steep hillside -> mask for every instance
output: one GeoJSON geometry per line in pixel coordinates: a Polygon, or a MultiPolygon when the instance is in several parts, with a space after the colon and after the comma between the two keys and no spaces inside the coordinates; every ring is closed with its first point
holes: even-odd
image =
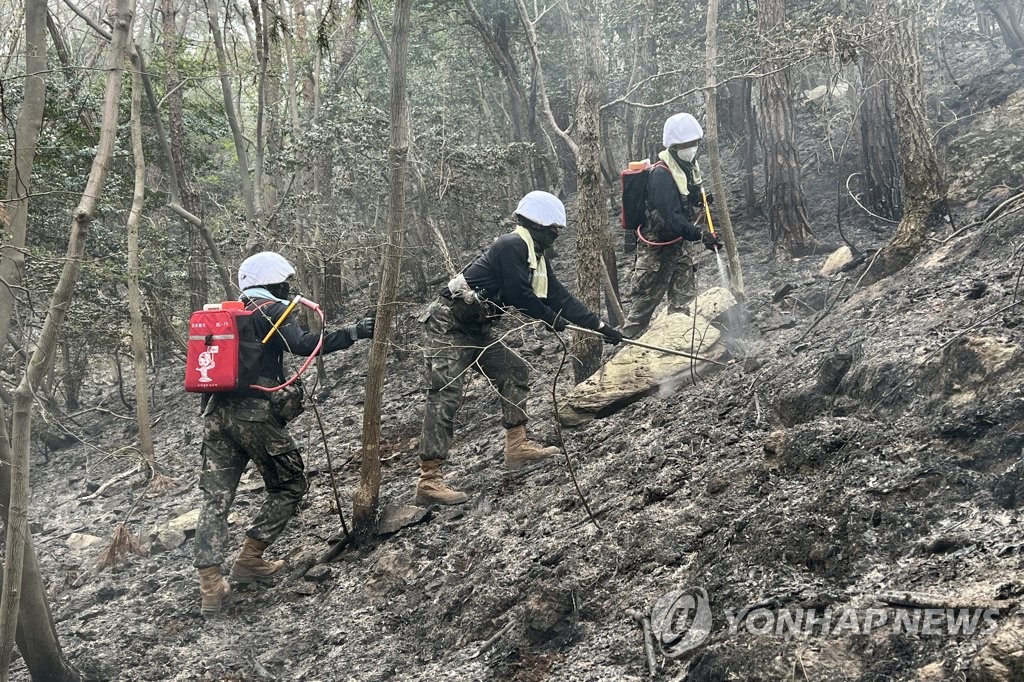
{"type": "MultiPolygon", "coordinates": [[[[93,412],[89,443],[36,458],[33,507],[37,546],[63,644],[74,663],[107,679],[410,679],[618,680],[648,678],[643,633],[630,610],[645,612],[674,589],[708,596],[710,635],[673,658],[657,655],[663,679],[1021,679],[1024,632],[1020,509],[1024,502],[1020,457],[1024,443],[1024,338],[1021,326],[1023,205],[1019,199],[988,223],[933,234],[926,254],[898,276],[866,288],[857,284],[865,263],[828,281],[815,276],[827,253],[794,262],[768,262],[756,221],[740,224],[751,323],[730,340],[734,364],[563,434],[576,478],[597,523],[591,521],[564,462],[512,473],[502,470],[498,399],[480,379],[473,380],[450,459],[452,480],[472,495],[469,505],[434,511],[426,520],[325,565],[312,563],[341,533],[315,417],[308,411],[294,427],[313,477],[306,503],[271,553],[290,557],[290,572],[278,586],[238,590],[225,614],[206,622],[199,616],[191,539],[165,528],[170,520],[197,508],[200,425],[195,399],[181,395],[176,371],[163,371],[158,389],[158,449],[183,488],[158,498],[123,483],[90,500],[88,493],[132,463],[109,454],[133,439],[130,422],[93,412]],[[93,568],[102,544],[79,550],[66,545],[72,531],[105,537],[129,514],[129,526],[149,544],[149,554],[100,573],[93,568]],[[973,634],[949,635],[943,610],[932,627],[893,628],[898,614],[924,618],[921,608],[990,611],[973,634]],[[782,613],[809,614],[830,624],[795,636],[773,626],[782,613]],[[866,632],[863,614],[885,615],[886,623],[866,632]]],[[[391,366],[385,405],[385,501],[408,502],[412,499],[422,401],[419,358],[408,351],[391,366]]],[[[347,516],[355,479],[366,359],[357,349],[328,358],[328,397],[320,406],[347,516]]],[[[546,332],[527,331],[520,350],[533,364],[532,426],[545,440],[555,439],[550,384],[560,361],[558,346],[546,332]]],[[[263,498],[258,476],[247,474],[235,504],[233,540],[240,543],[246,522],[263,498]]],[[[1001,194],[956,212],[965,220],[980,219],[1011,194],[1001,194]]],[[[94,402],[116,412],[116,389],[101,386],[94,402]]],[[[874,231],[856,230],[862,249],[879,243],[874,231]]],[[[678,607],[669,631],[691,623],[678,607]]],[[[702,285],[717,284],[711,265],[702,270],[702,285]]],[[[824,198],[816,203],[822,225],[830,209],[824,198]]],[[[401,321],[406,330],[416,329],[411,308],[401,321]]],[[[566,372],[557,391],[570,388],[566,372]]]]}

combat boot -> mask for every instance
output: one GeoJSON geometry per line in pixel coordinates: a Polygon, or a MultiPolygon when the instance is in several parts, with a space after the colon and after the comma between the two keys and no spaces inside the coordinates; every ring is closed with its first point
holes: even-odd
{"type": "Polygon", "coordinates": [[[525,424],[508,429],[506,433],[506,439],[504,463],[507,468],[515,469],[530,463],[546,459],[559,454],[561,450],[557,447],[543,447],[527,439],[525,424]]]}
{"type": "Polygon", "coordinates": [[[220,565],[216,565],[198,569],[200,583],[201,605],[201,615],[206,616],[212,616],[219,613],[223,602],[226,600],[231,591],[230,585],[222,574],[220,565]]]}
{"type": "Polygon", "coordinates": [[[466,502],[469,498],[465,493],[453,489],[446,485],[441,472],[442,460],[438,459],[432,460],[420,460],[420,476],[416,488],[415,503],[419,505],[429,505],[433,504],[448,505],[454,505],[466,502]]]}
{"type": "Polygon", "coordinates": [[[284,560],[267,561],[261,556],[268,545],[264,542],[246,536],[240,552],[232,566],[231,571],[231,578],[239,583],[264,582],[270,581],[286,565],[284,560]]]}

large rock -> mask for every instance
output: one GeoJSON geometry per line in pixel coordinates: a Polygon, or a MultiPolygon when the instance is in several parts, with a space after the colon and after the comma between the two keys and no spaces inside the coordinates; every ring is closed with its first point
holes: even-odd
{"type": "Polygon", "coordinates": [[[847,265],[853,261],[854,257],[852,250],[849,246],[843,246],[832,253],[826,260],[819,273],[823,277],[828,278],[841,271],[847,265]]]}
{"type": "Polygon", "coordinates": [[[171,520],[166,524],[165,528],[172,531],[176,531],[184,534],[189,537],[194,534],[197,526],[200,514],[200,509],[196,508],[171,520]]]}
{"type": "Polygon", "coordinates": [[[998,634],[980,650],[970,666],[967,677],[968,682],[1020,682],[1024,677],[1024,620],[1019,617],[1000,624],[998,634]]]}
{"type": "MultiPolygon", "coordinates": [[[[688,380],[691,364],[690,358],[625,345],[607,364],[586,380],[575,387],[559,405],[560,422],[568,426],[578,425],[599,417],[605,416],[664,386],[672,389],[684,385],[688,380]]],[[[727,352],[718,342],[721,333],[704,317],[695,318],[683,313],[670,314],[666,311],[656,318],[649,329],[638,341],[650,345],[664,347],[721,361],[727,352]],[[691,347],[691,340],[695,331],[696,340],[691,347]]],[[[715,366],[708,362],[697,360],[692,365],[699,377],[715,366]]]]}
{"type": "Polygon", "coordinates": [[[79,550],[85,550],[103,543],[103,539],[93,535],[82,533],[74,532],[66,539],[66,544],[69,548],[79,550]]]}
{"type": "Polygon", "coordinates": [[[696,315],[716,323],[729,323],[730,315],[738,311],[738,302],[728,289],[721,287],[714,287],[699,294],[694,301],[689,304],[688,311],[690,315],[696,315]]]}

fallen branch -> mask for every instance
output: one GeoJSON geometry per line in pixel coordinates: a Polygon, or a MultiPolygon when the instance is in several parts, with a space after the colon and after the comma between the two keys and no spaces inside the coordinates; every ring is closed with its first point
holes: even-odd
{"type": "Polygon", "coordinates": [[[655,677],[657,673],[657,661],[652,640],[653,636],[649,616],[636,610],[628,610],[627,614],[642,627],[644,640],[643,644],[649,670],[651,677],[655,677]]]}
{"type": "Polygon", "coordinates": [[[962,609],[998,609],[998,606],[991,603],[975,603],[960,601],[955,598],[949,598],[938,595],[916,592],[892,591],[883,591],[874,596],[877,600],[893,606],[901,606],[914,608],[955,610],[962,609]]]}
{"type": "Polygon", "coordinates": [[[843,293],[850,280],[844,280],[843,284],[838,293],[813,322],[797,340],[793,345],[799,344],[831,311],[842,296],[843,293]]]}
{"type": "Polygon", "coordinates": [[[91,494],[81,498],[82,501],[91,501],[96,499],[111,487],[129,478],[134,475],[142,472],[148,470],[148,467],[141,465],[123,472],[109,479],[105,482],[95,491],[91,494]]]}
{"type": "Polygon", "coordinates": [[[333,493],[339,518],[344,534],[346,543],[350,538],[349,530],[343,514],[338,487],[337,483],[332,459],[326,436],[324,427],[320,413],[315,401],[310,401],[312,405],[314,414],[321,432],[322,442],[327,461],[333,493]]]}
{"type": "Polygon", "coordinates": [[[477,651],[468,658],[472,659],[477,658],[483,655],[489,650],[506,634],[517,624],[517,620],[514,618],[497,632],[484,642],[477,651]]]}

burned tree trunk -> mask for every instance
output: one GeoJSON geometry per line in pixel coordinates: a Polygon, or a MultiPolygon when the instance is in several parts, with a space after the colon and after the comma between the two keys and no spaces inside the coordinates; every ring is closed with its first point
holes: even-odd
{"type": "Polygon", "coordinates": [[[364,541],[377,531],[381,475],[380,456],[380,416],[390,335],[395,317],[404,231],[404,216],[407,162],[410,140],[407,83],[407,60],[410,26],[410,0],[395,0],[391,56],[390,143],[389,156],[389,219],[386,245],[382,259],[381,282],[376,315],[376,326],[369,361],[363,424],[361,479],[353,501],[354,530],[357,540],[364,541]]]}
{"type": "MultiPolygon", "coordinates": [[[[899,170],[894,133],[895,125],[891,105],[891,80],[876,56],[884,53],[885,45],[881,39],[874,42],[864,54],[860,64],[863,87],[861,110],[859,120],[861,143],[863,203],[869,210],[885,219],[896,221],[900,216],[902,202],[899,190],[899,170]]],[[[876,15],[875,0],[867,0],[865,11],[869,19],[876,15]]]]}
{"type": "MultiPolygon", "coordinates": [[[[795,128],[791,94],[793,84],[791,69],[776,63],[767,63],[767,73],[761,78],[759,104],[759,129],[764,155],[767,209],[769,220],[769,233],[773,251],[781,245],[793,256],[805,255],[813,250],[815,243],[807,215],[801,177],[800,164],[795,142],[795,128]]],[[[762,40],[769,43],[784,28],[785,14],[783,0],[765,0],[758,5],[758,25],[762,40]]]]}
{"type": "MultiPolygon", "coordinates": [[[[598,5],[595,0],[581,0],[578,9],[576,31],[579,59],[579,94],[575,120],[577,145],[576,162],[578,182],[578,204],[576,290],[581,301],[593,311],[601,311],[601,293],[604,265],[601,257],[608,239],[608,221],[606,212],[600,161],[600,105],[604,92],[605,68],[600,29],[598,5]]],[[[584,380],[600,367],[603,343],[590,335],[577,334],[573,344],[575,378],[577,383],[584,380]]]]}
{"type": "Polygon", "coordinates": [[[985,7],[995,19],[999,27],[1004,43],[1012,58],[1017,59],[1024,58],[1024,30],[1021,26],[1018,14],[1012,3],[1003,0],[985,3],[985,7]]]}
{"type": "Polygon", "coordinates": [[[878,254],[865,279],[866,283],[876,281],[906,267],[924,244],[926,231],[938,217],[937,210],[945,194],[947,186],[940,170],[935,149],[932,143],[930,125],[925,112],[925,100],[922,80],[917,19],[920,9],[918,0],[895,0],[887,5],[886,21],[889,49],[889,70],[893,77],[894,105],[898,148],[902,170],[901,179],[903,203],[902,218],[892,239],[878,254]]]}

